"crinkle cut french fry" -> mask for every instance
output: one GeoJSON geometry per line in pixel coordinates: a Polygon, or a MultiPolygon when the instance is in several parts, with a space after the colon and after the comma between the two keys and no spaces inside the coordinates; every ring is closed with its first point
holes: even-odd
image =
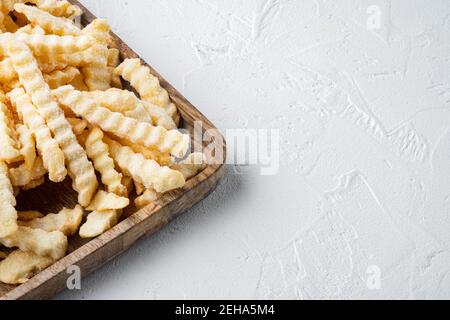
{"type": "Polygon", "coordinates": [[[62,70],[56,70],[48,74],[44,74],[44,78],[47,83],[51,89],[54,89],[61,86],[66,85],[72,82],[80,73],[80,72],[77,68],[73,67],[68,67],[62,70]]]}
{"type": "Polygon", "coordinates": [[[69,35],[76,36],[81,35],[81,30],[73,24],[73,22],[67,19],[59,17],[54,16],[49,13],[34,6],[30,6],[23,4],[19,3],[14,5],[15,11],[24,14],[27,18],[33,25],[37,25],[41,26],[44,30],[50,34],[61,35],[69,35]]]}
{"type": "Polygon", "coordinates": [[[125,116],[120,113],[115,113],[106,108],[100,106],[92,99],[84,97],[81,92],[75,90],[70,86],[64,86],[52,91],[60,103],[70,107],[77,115],[82,117],[92,124],[98,126],[104,130],[117,136],[143,145],[150,148],[156,148],[163,153],[168,152],[177,157],[183,157],[189,148],[190,144],[190,137],[176,130],[168,130],[162,127],[156,127],[125,116]]]}
{"type": "Polygon", "coordinates": [[[36,145],[34,137],[32,133],[26,125],[17,125],[16,130],[18,134],[20,143],[21,144],[20,153],[24,160],[24,167],[30,171],[33,167],[37,157],[36,152],[36,145]]]}
{"type": "Polygon", "coordinates": [[[114,137],[117,142],[132,149],[135,153],[138,153],[142,155],[147,159],[149,160],[153,160],[159,163],[160,165],[165,166],[169,166],[173,165],[173,159],[170,155],[169,153],[162,153],[156,150],[148,148],[138,144],[132,142],[125,139],[114,137]]]}
{"type": "Polygon", "coordinates": [[[71,118],[67,117],[67,120],[70,124],[75,135],[78,136],[84,133],[88,125],[88,123],[86,120],[75,118],[71,118]]]}
{"type": "Polygon", "coordinates": [[[0,76],[0,82],[6,84],[13,81],[17,79],[17,74],[14,69],[12,63],[11,59],[7,58],[3,59],[0,63],[0,71],[1,69],[0,76]]]}
{"type": "Polygon", "coordinates": [[[116,68],[120,63],[120,51],[116,48],[109,48],[108,51],[108,66],[116,68]]]}
{"type": "Polygon", "coordinates": [[[57,143],[53,138],[49,129],[44,119],[39,113],[36,108],[32,103],[30,96],[22,89],[14,89],[9,95],[11,102],[15,105],[17,110],[21,115],[25,124],[28,126],[35,136],[37,148],[43,160],[44,166],[49,172],[49,177],[52,182],[62,182],[65,178],[67,174],[65,166],[65,159],[64,154],[57,143]]]}
{"type": "Polygon", "coordinates": [[[201,153],[192,153],[184,160],[179,163],[175,164],[170,168],[181,172],[185,178],[187,180],[195,176],[206,168],[207,164],[206,163],[206,157],[201,153]]]}
{"type": "Polygon", "coordinates": [[[93,128],[89,133],[85,142],[85,147],[89,158],[93,161],[95,169],[100,173],[102,182],[107,188],[109,192],[120,195],[124,195],[126,192],[125,188],[121,181],[122,179],[122,175],[116,171],[113,160],[109,155],[109,146],[103,142],[104,134],[99,128],[93,128]]]}
{"type": "Polygon", "coordinates": [[[0,281],[4,283],[13,285],[25,283],[34,275],[50,266],[55,261],[49,257],[43,257],[31,252],[25,252],[20,250],[16,250],[7,256],[4,260],[0,262],[0,281]]]}
{"type": "Polygon", "coordinates": [[[92,50],[93,58],[91,63],[81,68],[81,71],[84,77],[84,81],[89,89],[90,91],[99,90],[103,91],[110,88],[111,80],[112,75],[107,65],[107,58],[108,50],[106,46],[102,45],[93,45],[92,50]]]}
{"type": "Polygon", "coordinates": [[[65,0],[28,0],[23,2],[28,2],[36,5],[40,9],[48,12],[54,16],[60,17],[64,17],[69,19],[73,19],[82,15],[82,11],[80,7],[73,5],[69,2],[65,0]]]}
{"type": "MultiPolygon", "coordinates": [[[[19,33],[15,34],[5,33],[0,35],[0,44],[4,44],[8,41],[21,41],[28,45],[37,56],[55,56],[53,55],[72,53],[88,49],[93,44],[90,38],[86,36],[68,36],[46,35],[19,33]]],[[[0,54],[2,50],[0,45],[0,54]]]]}
{"type": "Polygon", "coordinates": [[[86,85],[84,81],[84,78],[82,74],[80,72],[80,74],[76,76],[72,82],[69,84],[72,85],[76,90],[83,91],[89,91],[89,89],[86,85]]]}
{"type": "Polygon", "coordinates": [[[16,142],[13,138],[13,131],[10,126],[10,122],[8,118],[9,111],[7,106],[2,102],[0,100],[0,161],[13,162],[20,158],[20,153],[16,146],[16,142]]]}
{"type": "Polygon", "coordinates": [[[185,182],[183,175],[179,172],[166,167],[162,167],[155,161],[146,159],[140,154],[134,153],[132,149],[128,147],[125,147],[114,141],[108,138],[105,138],[105,142],[110,146],[110,153],[112,157],[124,173],[132,177],[136,181],[143,184],[148,189],[152,188],[161,193],[180,188],[184,186],[185,182]]]}
{"type": "Polygon", "coordinates": [[[49,214],[43,217],[39,217],[31,220],[30,221],[20,222],[20,225],[34,229],[40,229],[49,232],[59,231],[68,236],[72,236],[76,234],[81,224],[83,216],[83,209],[79,204],[73,209],[65,208],[56,214],[49,214]]]}
{"type": "Polygon", "coordinates": [[[131,84],[138,92],[142,99],[150,102],[161,107],[167,107],[170,102],[169,96],[167,91],[161,87],[158,78],[153,75],[148,67],[142,65],[140,59],[126,59],[116,68],[115,73],[121,76],[131,84]]]}
{"type": "Polygon", "coordinates": [[[135,204],[138,209],[141,209],[153,203],[157,200],[159,196],[157,192],[155,190],[151,189],[148,189],[144,191],[144,193],[135,199],[135,204]]]}
{"type": "Polygon", "coordinates": [[[0,261],[4,260],[9,254],[6,252],[0,251],[0,261]]]}
{"type": "Polygon", "coordinates": [[[12,248],[16,247],[25,252],[33,252],[42,256],[47,256],[53,259],[57,260],[63,257],[66,253],[68,244],[67,238],[61,231],[49,232],[38,229],[34,229],[26,227],[19,227],[16,232],[6,237],[0,238],[0,243],[7,247],[12,248]]]}
{"type": "Polygon", "coordinates": [[[74,188],[78,193],[78,199],[80,204],[84,206],[89,204],[98,186],[96,175],[92,164],[88,159],[85,151],[79,144],[74,134],[70,125],[66,119],[63,112],[54,99],[48,86],[45,82],[31,51],[24,43],[10,40],[7,44],[8,51],[20,80],[26,90],[30,95],[39,112],[45,119],[49,128],[63,151],[71,174],[74,179],[74,188]]]}
{"type": "Polygon", "coordinates": [[[5,237],[10,235],[16,232],[18,228],[17,221],[17,212],[15,208],[16,200],[13,192],[13,188],[9,179],[8,174],[8,167],[4,162],[0,161],[0,237],[5,237]]]}
{"type": "Polygon", "coordinates": [[[35,180],[39,180],[44,177],[47,172],[44,166],[41,158],[37,158],[31,170],[27,168],[25,164],[23,164],[16,168],[9,169],[9,173],[11,182],[13,186],[18,187],[24,187],[30,183],[35,180]]]}
{"type": "Polygon", "coordinates": [[[120,218],[122,211],[120,210],[109,210],[105,211],[95,211],[89,214],[85,223],[81,226],[79,234],[81,238],[93,238],[98,236],[102,234],[115,226],[120,218]]]}
{"type": "Polygon", "coordinates": [[[43,176],[41,177],[31,181],[27,184],[25,186],[21,187],[21,190],[25,191],[37,188],[41,186],[45,183],[45,177],[43,176]]]}
{"type": "Polygon", "coordinates": [[[113,193],[108,193],[102,190],[100,190],[96,195],[90,205],[85,210],[92,211],[97,211],[116,210],[123,209],[127,207],[130,203],[128,198],[121,197],[113,193]]]}
{"type": "MultiPolygon", "coordinates": [[[[99,44],[104,46],[108,46],[111,42],[110,27],[106,20],[104,19],[94,19],[90,24],[85,27],[82,31],[83,34],[91,37],[99,44]]],[[[109,51],[106,56],[108,60],[109,53],[109,51]]]]}

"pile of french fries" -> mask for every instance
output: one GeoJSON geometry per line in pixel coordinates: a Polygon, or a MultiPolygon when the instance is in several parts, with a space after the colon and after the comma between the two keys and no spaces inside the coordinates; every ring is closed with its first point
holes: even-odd
{"type": "Polygon", "coordinates": [[[83,238],[95,238],[115,226],[132,197],[137,208],[145,207],[158,199],[163,193],[183,187],[186,181],[196,175],[206,167],[204,155],[200,153],[189,154],[190,137],[178,130],[180,118],[177,108],[150,69],[142,64],[139,59],[127,59],[121,62],[116,44],[110,34],[110,28],[105,20],[99,18],[83,28],[76,23],[83,12],[80,8],[66,1],[52,0],[0,0],[0,281],[9,284],[21,284],[66,255],[69,237],[77,234],[83,238]],[[74,189],[78,194],[78,205],[54,214],[45,215],[39,212],[16,212],[16,198],[19,193],[38,187],[45,183],[47,177],[52,182],[59,183],[70,178],[74,189]],[[122,83],[128,83],[137,93],[122,88],[122,83]]]}

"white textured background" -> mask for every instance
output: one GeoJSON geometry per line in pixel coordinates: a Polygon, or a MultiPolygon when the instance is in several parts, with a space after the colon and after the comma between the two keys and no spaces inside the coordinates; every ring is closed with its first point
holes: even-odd
{"type": "Polygon", "coordinates": [[[315,0],[83,0],[97,16],[108,18],[114,31],[159,71],[220,128],[281,128],[281,170],[275,177],[262,177],[255,168],[246,168],[239,174],[231,167],[224,182],[213,195],[156,235],[141,241],[127,252],[82,282],[83,290],[63,293],[57,298],[147,298],[239,298],[450,298],[450,1],[315,0]],[[380,31],[370,32],[366,27],[368,5],[381,7],[382,23],[380,31]],[[381,290],[369,290],[366,283],[368,266],[377,265],[381,271],[381,290]]]}

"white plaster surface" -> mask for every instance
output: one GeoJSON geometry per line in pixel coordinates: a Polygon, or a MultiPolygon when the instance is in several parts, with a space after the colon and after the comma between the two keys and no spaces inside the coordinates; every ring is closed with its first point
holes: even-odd
{"type": "Polygon", "coordinates": [[[338,0],[83,0],[97,16],[108,18],[113,30],[158,70],[223,131],[230,128],[281,129],[281,165],[279,173],[273,176],[261,176],[257,167],[236,170],[229,165],[227,177],[215,193],[156,235],[139,242],[127,252],[84,280],[81,291],[67,291],[59,295],[59,299],[211,299],[216,298],[233,299],[396,298],[450,298],[450,1],[446,0],[338,0]],[[381,13],[381,27],[371,32],[367,28],[367,7],[377,5],[381,13]],[[376,290],[367,285],[374,270],[381,273],[380,289],[376,290]]]}

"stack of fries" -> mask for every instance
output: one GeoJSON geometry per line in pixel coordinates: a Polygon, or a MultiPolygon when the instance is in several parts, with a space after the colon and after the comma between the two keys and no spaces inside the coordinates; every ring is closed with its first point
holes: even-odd
{"type": "Polygon", "coordinates": [[[76,24],[83,10],[67,1],[49,0],[0,0],[0,281],[9,284],[24,283],[32,276],[67,255],[68,237],[78,234],[84,238],[97,237],[117,224],[124,209],[129,206],[132,193],[136,207],[142,208],[157,200],[161,194],[184,186],[186,180],[196,175],[206,167],[203,154],[195,153],[186,156],[190,146],[190,137],[178,130],[180,118],[176,107],[149,68],[142,65],[140,59],[127,59],[122,62],[106,21],[98,18],[83,29],[76,24]],[[50,181],[58,183],[70,178],[77,193],[79,205],[74,208],[67,208],[58,213],[45,215],[39,212],[16,212],[16,196],[21,192],[44,185],[47,174],[50,181]],[[121,87],[127,81],[138,95],[121,87]]]}

